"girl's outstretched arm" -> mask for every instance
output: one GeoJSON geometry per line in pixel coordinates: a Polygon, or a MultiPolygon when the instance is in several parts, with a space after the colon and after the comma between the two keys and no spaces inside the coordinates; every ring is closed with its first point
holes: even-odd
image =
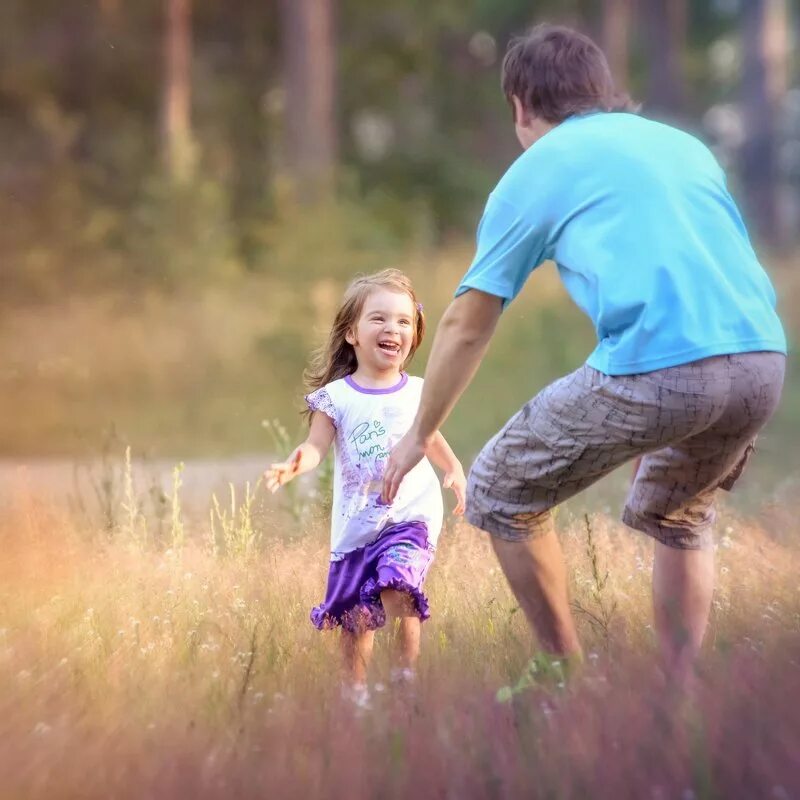
{"type": "Polygon", "coordinates": [[[456,496],[457,503],[454,513],[459,515],[465,512],[466,479],[462,465],[441,433],[437,431],[426,448],[425,453],[432,463],[444,472],[443,487],[452,489],[456,496]]]}
{"type": "Polygon", "coordinates": [[[335,427],[329,416],[322,412],[317,411],[312,414],[309,432],[307,439],[295,449],[285,462],[273,463],[265,473],[265,484],[267,489],[273,493],[297,476],[315,469],[326,456],[335,437],[335,427]]]}

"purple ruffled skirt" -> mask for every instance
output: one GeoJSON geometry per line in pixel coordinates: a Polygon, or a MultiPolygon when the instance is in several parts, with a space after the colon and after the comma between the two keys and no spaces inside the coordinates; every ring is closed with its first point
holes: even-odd
{"type": "Polygon", "coordinates": [[[380,597],[382,590],[391,589],[408,593],[414,601],[417,613],[422,621],[430,617],[428,601],[421,588],[434,556],[434,550],[429,544],[426,524],[418,522],[406,522],[386,527],[375,542],[345,555],[343,559],[331,562],[329,571],[325,601],[311,611],[311,621],[319,629],[333,628],[340,625],[350,631],[378,628],[384,626],[386,617],[380,597]]]}

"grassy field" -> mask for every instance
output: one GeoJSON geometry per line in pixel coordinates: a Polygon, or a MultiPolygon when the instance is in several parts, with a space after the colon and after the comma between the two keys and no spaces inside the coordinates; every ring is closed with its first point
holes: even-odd
{"type": "Polygon", "coordinates": [[[698,696],[690,705],[665,694],[653,665],[654,647],[649,595],[652,547],[602,513],[586,518],[563,511],[557,520],[571,568],[573,599],[588,658],[585,673],[562,692],[532,693],[512,709],[493,703],[494,690],[515,677],[533,648],[528,632],[483,537],[463,523],[449,521],[428,585],[434,616],[424,627],[419,687],[415,698],[396,696],[388,686],[388,632],[380,634],[372,677],[376,701],[373,711],[358,717],[338,698],[336,633],[319,633],[308,623],[308,611],[322,596],[327,565],[327,527],[312,509],[298,521],[257,490],[251,503],[221,501],[210,517],[181,508],[180,492],[172,492],[161,531],[124,495],[110,530],[98,519],[44,501],[42,492],[18,486],[6,504],[0,525],[0,797],[7,798],[277,797],[562,798],[788,798],[800,796],[800,602],[797,506],[781,509],[782,517],[748,519],[724,510],[717,553],[718,585],[698,696]],[[764,530],[778,521],[784,534],[784,545],[764,530]]]}
{"type": "MultiPolygon", "coordinates": [[[[328,533],[323,514],[302,492],[275,501],[237,482],[234,498],[210,495],[214,472],[258,475],[259,455],[288,449],[288,440],[262,424],[277,417],[299,436],[300,377],[308,352],[322,337],[341,293],[341,282],[322,278],[292,287],[260,277],[228,286],[159,294],[77,297],[46,306],[6,309],[0,317],[0,454],[4,455],[0,524],[0,798],[284,797],[417,798],[800,798],[800,505],[800,364],[793,353],[782,407],[765,435],[741,493],[723,502],[717,549],[718,588],[697,697],[689,704],[665,693],[656,672],[649,592],[652,546],[615,521],[628,473],[620,471],[562,509],[556,519],[569,561],[575,609],[588,656],[583,676],[562,691],[533,693],[512,710],[493,702],[494,690],[516,677],[535,646],[484,539],[465,524],[449,521],[428,585],[434,617],[425,625],[419,687],[413,700],[388,689],[388,634],[380,638],[374,671],[375,709],[359,717],[338,698],[338,636],[313,630],[307,612],[324,595],[328,533]],[[67,497],[44,480],[16,478],[16,465],[55,455],[88,461],[81,496],[67,497]],[[147,475],[141,457],[191,462],[206,477],[192,488],[179,470],[171,489],[147,475]],[[133,445],[134,469],[124,467],[125,444],[133,445]]],[[[505,314],[488,359],[444,431],[465,463],[506,418],[545,383],[579,365],[593,346],[590,326],[565,299],[552,270],[545,269],[505,314]]],[[[471,254],[466,248],[409,264],[433,328],[471,254]]],[[[800,289],[796,259],[774,269],[790,336],[797,341],[800,289]]],[[[427,345],[412,371],[423,372],[427,345]]]]}

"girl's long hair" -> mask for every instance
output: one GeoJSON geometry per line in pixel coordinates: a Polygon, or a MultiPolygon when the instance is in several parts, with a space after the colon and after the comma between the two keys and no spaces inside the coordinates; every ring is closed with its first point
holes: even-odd
{"type": "Polygon", "coordinates": [[[425,320],[422,306],[418,301],[410,279],[398,269],[388,269],[372,275],[359,277],[352,282],[346,291],[341,305],[337,313],[327,341],[314,355],[310,364],[304,374],[304,382],[307,394],[333,381],[355,372],[358,366],[354,349],[346,340],[347,333],[355,329],[367,298],[372,291],[381,288],[410,295],[414,309],[414,334],[409,355],[402,366],[403,370],[411,361],[424,336],[425,330],[425,320]]]}

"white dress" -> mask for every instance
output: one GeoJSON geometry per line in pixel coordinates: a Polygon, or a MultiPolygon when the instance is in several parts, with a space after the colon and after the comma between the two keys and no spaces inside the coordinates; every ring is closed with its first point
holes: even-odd
{"type": "Polygon", "coordinates": [[[335,462],[331,534],[331,561],[339,560],[346,554],[374,542],[388,525],[411,521],[424,523],[427,528],[429,545],[434,548],[442,526],[443,506],[438,478],[426,457],[406,475],[392,505],[383,505],[380,498],[385,467],[390,451],[409,430],[417,413],[424,380],[404,374],[396,385],[386,389],[368,389],[360,386],[349,376],[332,382],[308,395],[305,400],[311,410],[326,413],[337,429],[334,442],[335,462]]]}

